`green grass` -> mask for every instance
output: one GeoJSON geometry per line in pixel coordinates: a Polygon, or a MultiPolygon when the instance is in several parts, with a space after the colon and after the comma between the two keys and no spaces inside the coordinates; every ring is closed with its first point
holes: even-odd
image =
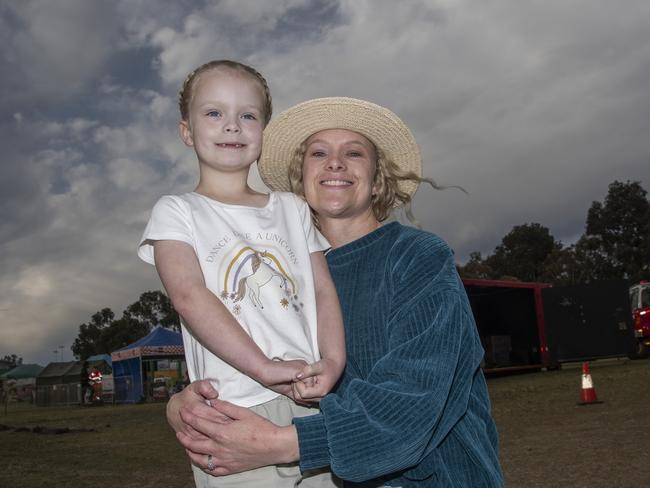
{"type": "MultiPolygon", "coordinates": [[[[562,370],[492,378],[488,382],[493,409],[500,436],[500,454],[507,487],[634,488],[648,485],[650,469],[647,459],[650,443],[647,439],[647,423],[650,401],[650,360],[640,361],[603,361],[592,364],[592,374],[601,404],[577,407],[581,382],[580,365],[566,365],[562,370]]],[[[14,427],[34,427],[82,429],[94,428],[97,432],[84,432],[55,435],[36,434],[32,432],[0,431],[0,488],[61,487],[173,488],[194,487],[188,458],[165,421],[165,405],[158,403],[122,406],[50,408],[10,403],[7,415],[0,407],[0,423],[14,427]]]]}
{"type": "Polygon", "coordinates": [[[155,403],[136,405],[89,407],[37,407],[21,404],[9,404],[7,414],[0,408],[0,423],[14,428],[42,426],[48,428],[95,429],[97,432],[82,432],[59,434],[39,434],[12,430],[0,432],[0,486],[16,488],[27,487],[90,487],[117,486],[121,488],[167,487],[193,487],[193,482],[189,462],[182,447],[177,443],[172,431],[165,422],[165,404],[155,403]]]}

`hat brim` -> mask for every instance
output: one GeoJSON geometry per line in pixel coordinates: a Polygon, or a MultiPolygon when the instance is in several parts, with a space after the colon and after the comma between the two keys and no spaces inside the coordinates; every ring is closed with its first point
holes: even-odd
{"type": "MultiPolygon", "coordinates": [[[[330,129],[347,129],[361,134],[368,139],[405,173],[409,172],[421,177],[422,165],[419,148],[411,131],[396,114],[385,108],[367,101],[344,97],[330,97],[310,100],[291,107],[272,120],[264,130],[263,148],[258,164],[259,173],[265,184],[274,191],[291,191],[288,175],[288,168],[297,150],[304,141],[312,135],[320,131],[330,129]]],[[[399,189],[411,196],[416,192],[419,182],[415,180],[399,180],[398,185],[399,189]]]]}

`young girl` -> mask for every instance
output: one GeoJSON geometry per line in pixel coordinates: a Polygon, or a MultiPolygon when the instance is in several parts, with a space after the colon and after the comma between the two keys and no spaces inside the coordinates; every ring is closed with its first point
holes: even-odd
{"type": "MultiPolygon", "coordinates": [[[[288,397],[304,402],[316,402],[332,388],[342,372],[345,361],[345,347],[340,307],[322,251],[330,246],[312,225],[309,208],[304,201],[290,193],[260,194],[247,185],[249,167],[260,156],[263,130],[271,116],[271,98],[266,80],[251,67],[236,62],[223,60],[206,63],[188,75],[180,93],[180,135],[185,144],[194,149],[199,163],[200,179],[194,192],[176,196],[164,196],[156,203],[137,252],[143,260],[155,265],[164,286],[180,316],[190,380],[211,379],[221,398],[249,408],[278,423],[289,425],[292,417],[312,414],[315,409],[293,403],[288,397]],[[298,391],[293,382],[300,380],[305,382],[298,391]]],[[[207,455],[205,465],[192,467],[197,486],[292,486],[302,479],[297,465],[269,466],[219,479],[208,475],[216,466],[207,455]]],[[[333,486],[329,472],[305,477],[299,486],[333,486]]]]}

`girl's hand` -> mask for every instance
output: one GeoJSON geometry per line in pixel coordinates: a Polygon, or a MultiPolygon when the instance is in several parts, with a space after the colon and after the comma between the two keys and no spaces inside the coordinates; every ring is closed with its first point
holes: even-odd
{"type": "Polygon", "coordinates": [[[305,366],[297,376],[293,384],[293,397],[295,401],[308,404],[318,403],[325,395],[331,391],[340,375],[339,369],[333,361],[324,358],[319,361],[305,366]]]}
{"type": "Polygon", "coordinates": [[[270,389],[295,400],[293,394],[292,383],[300,373],[309,364],[303,360],[272,360],[264,372],[263,377],[263,384],[270,389]]]}

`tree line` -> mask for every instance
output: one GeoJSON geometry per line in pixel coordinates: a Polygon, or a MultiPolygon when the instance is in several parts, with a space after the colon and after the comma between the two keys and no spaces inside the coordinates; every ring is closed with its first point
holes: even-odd
{"type": "Polygon", "coordinates": [[[4,362],[9,368],[10,369],[12,369],[23,364],[23,358],[15,354],[10,354],[12,355],[6,355],[0,358],[0,362],[4,362]]]}
{"type": "Polygon", "coordinates": [[[575,244],[565,246],[552,235],[548,228],[538,223],[530,223],[514,226],[490,255],[483,257],[480,252],[473,252],[465,265],[457,267],[462,278],[501,279],[513,279],[521,281],[544,282],[560,285],[580,284],[603,280],[624,279],[634,282],[650,279],[650,205],[646,191],[638,181],[626,182],[614,181],[609,186],[604,202],[594,201],[588,211],[584,233],[575,244]]]}
{"type": "Polygon", "coordinates": [[[100,354],[107,354],[126,346],[145,336],[157,325],[179,331],[180,325],[179,318],[168,297],[160,291],[148,291],[141,294],[138,301],[128,306],[123,312],[121,317],[116,319],[113,311],[109,308],[105,308],[93,314],[90,321],[79,326],[79,335],[74,341],[71,350],[77,359],[84,360],[93,355],[100,354]]]}

